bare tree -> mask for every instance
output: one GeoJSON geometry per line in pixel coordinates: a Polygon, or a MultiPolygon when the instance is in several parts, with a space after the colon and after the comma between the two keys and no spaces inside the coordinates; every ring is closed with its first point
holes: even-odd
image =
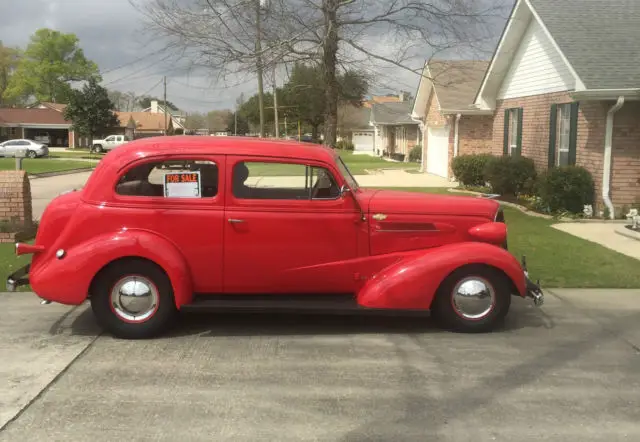
{"type": "Polygon", "coordinates": [[[421,75],[425,59],[437,56],[467,58],[481,50],[491,49],[501,24],[495,25],[496,19],[504,20],[505,8],[513,0],[188,0],[148,0],[143,9],[153,29],[171,40],[172,47],[188,51],[196,64],[207,67],[223,76],[240,72],[256,72],[260,80],[262,70],[299,61],[315,61],[323,67],[326,99],[324,113],[324,143],[335,146],[336,137],[339,89],[338,75],[350,68],[376,70],[382,64],[421,75]]]}

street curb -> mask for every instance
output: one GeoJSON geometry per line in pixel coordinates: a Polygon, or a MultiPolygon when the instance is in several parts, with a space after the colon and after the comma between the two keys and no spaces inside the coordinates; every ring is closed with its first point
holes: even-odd
{"type": "Polygon", "coordinates": [[[640,241],[640,233],[627,229],[624,227],[618,227],[615,229],[615,233],[622,236],[638,241],[640,241]]]}
{"type": "Polygon", "coordinates": [[[86,172],[95,170],[95,167],[90,168],[71,169],[65,171],[51,172],[45,172],[37,174],[30,174],[27,176],[31,179],[34,179],[50,177],[66,175],[86,172]]]}

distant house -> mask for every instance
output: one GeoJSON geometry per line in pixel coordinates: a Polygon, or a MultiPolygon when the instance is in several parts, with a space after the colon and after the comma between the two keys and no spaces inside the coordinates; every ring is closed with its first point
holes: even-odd
{"type": "Polygon", "coordinates": [[[420,135],[418,122],[411,118],[412,103],[407,101],[399,101],[401,102],[378,103],[374,103],[371,109],[370,124],[375,130],[374,141],[374,151],[377,156],[387,156],[401,158],[408,161],[408,155],[412,148],[420,143],[420,135]]]}
{"type": "Polygon", "coordinates": [[[640,2],[613,0],[517,0],[475,99],[475,108],[493,113],[492,152],[497,155],[523,155],[534,159],[538,172],[556,166],[581,165],[590,171],[596,183],[597,205],[600,209],[607,207],[613,217],[614,208],[622,209],[626,205],[640,204],[640,44],[640,2]]]}
{"type": "Polygon", "coordinates": [[[128,126],[134,126],[133,135],[134,139],[146,137],[165,135],[165,124],[166,126],[166,131],[170,133],[171,131],[176,129],[173,119],[167,117],[162,113],[140,112],[119,112],[115,112],[120,124],[119,128],[111,132],[124,134],[128,126]]]}
{"type": "Polygon", "coordinates": [[[65,120],[61,111],[43,105],[43,106],[28,108],[0,108],[0,142],[10,139],[26,138],[41,141],[51,146],[73,146],[74,141],[71,126],[71,122],[65,120]]]}
{"type": "MultiPolygon", "coordinates": [[[[186,115],[184,112],[178,111],[174,111],[169,109],[168,113],[169,117],[172,121],[173,126],[175,129],[180,128],[185,129],[186,115]]],[[[144,112],[156,114],[160,114],[164,115],[166,111],[165,106],[159,104],[157,100],[151,100],[151,106],[141,110],[144,112]]]]}
{"type": "Polygon", "coordinates": [[[339,139],[345,139],[351,141],[354,145],[354,153],[374,155],[374,129],[370,124],[371,109],[365,106],[357,107],[350,104],[346,104],[339,107],[338,112],[338,127],[339,139]]]}
{"type": "Polygon", "coordinates": [[[488,66],[489,61],[445,60],[431,60],[425,65],[411,113],[412,118],[419,121],[422,142],[422,171],[446,178],[452,178],[451,164],[454,157],[462,154],[491,153],[493,138],[493,111],[473,108],[474,100],[488,66]]]}

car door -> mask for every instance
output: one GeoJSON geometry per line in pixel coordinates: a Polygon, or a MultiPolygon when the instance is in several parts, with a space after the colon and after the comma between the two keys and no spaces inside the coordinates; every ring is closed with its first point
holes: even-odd
{"type": "Polygon", "coordinates": [[[225,293],[338,293],[351,292],[354,287],[354,270],[352,262],[358,255],[359,212],[352,198],[340,193],[340,177],[331,165],[272,158],[228,156],[226,167],[226,196],[224,248],[224,274],[223,281],[225,293]],[[320,181],[319,176],[323,177],[323,186],[315,185],[320,181]],[[312,195],[313,185],[318,191],[312,195]]]}
{"type": "Polygon", "coordinates": [[[8,152],[14,142],[15,141],[7,141],[1,144],[0,145],[0,156],[4,157],[9,156],[8,152]]]}
{"type": "Polygon", "coordinates": [[[113,136],[107,136],[109,137],[105,138],[105,149],[108,150],[112,149],[114,145],[115,136],[111,135],[113,136]]]}

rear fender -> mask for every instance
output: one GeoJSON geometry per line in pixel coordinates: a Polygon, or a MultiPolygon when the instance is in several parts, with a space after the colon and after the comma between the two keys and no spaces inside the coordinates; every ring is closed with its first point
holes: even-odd
{"type": "Polygon", "coordinates": [[[118,259],[130,257],[147,259],[159,265],[167,274],[171,282],[177,308],[192,301],[193,294],[191,276],[187,262],[176,246],[165,238],[144,230],[129,229],[93,237],[88,241],[79,243],[66,250],[63,259],[56,259],[54,251],[48,251],[47,255],[40,258],[36,267],[31,270],[30,277],[31,286],[40,297],[59,303],[76,305],[81,303],[86,299],[91,284],[97,273],[110,263],[118,259]]]}
{"type": "Polygon", "coordinates": [[[357,296],[358,303],[364,307],[396,309],[429,309],[439,286],[448,275],[461,266],[472,264],[481,264],[491,266],[503,271],[512,282],[519,296],[525,296],[526,288],[524,271],[516,258],[507,251],[494,245],[475,242],[466,242],[447,245],[427,250],[422,253],[414,254],[384,269],[373,277],[362,287],[357,296]]]}

